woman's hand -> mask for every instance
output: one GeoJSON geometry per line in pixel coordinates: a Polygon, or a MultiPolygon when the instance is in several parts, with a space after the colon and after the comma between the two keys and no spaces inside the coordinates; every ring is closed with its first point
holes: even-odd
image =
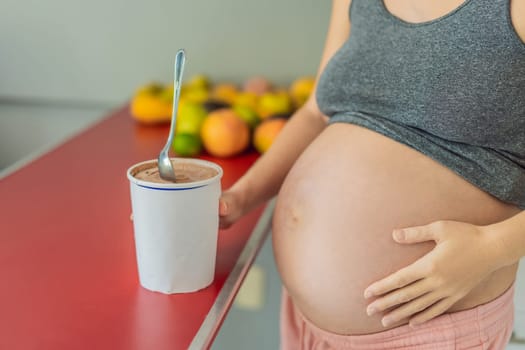
{"type": "Polygon", "coordinates": [[[411,326],[415,326],[431,319],[447,311],[452,305],[465,296],[485,278],[501,266],[498,253],[499,246],[484,227],[456,221],[438,221],[428,225],[394,230],[393,235],[395,241],[402,244],[410,244],[433,240],[437,244],[432,250],[412,264],[369,286],[365,291],[365,298],[379,297],[369,305],[366,312],[370,315],[389,309],[382,319],[384,327],[408,318],[411,326]]]}
{"type": "Polygon", "coordinates": [[[243,201],[240,194],[231,190],[226,190],[228,191],[223,192],[219,200],[219,227],[224,229],[229,227],[237,221],[244,213],[244,206],[243,201]]]}

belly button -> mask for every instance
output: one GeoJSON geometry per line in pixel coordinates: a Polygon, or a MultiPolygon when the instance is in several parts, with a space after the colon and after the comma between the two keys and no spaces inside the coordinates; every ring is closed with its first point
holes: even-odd
{"type": "Polygon", "coordinates": [[[301,224],[303,215],[301,210],[294,204],[290,204],[286,203],[289,205],[284,205],[280,208],[277,208],[274,218],[274,229],[285,232],[291,232],[296,231],[301,224]]]}
{"type": "Polygon", "coordinates": [[[296,228],[300,223],[301,216],[298,209],[295,207],[294,207],[289,210],[289,211],[287,223],[292,227],[290,228],[296,228]]]}

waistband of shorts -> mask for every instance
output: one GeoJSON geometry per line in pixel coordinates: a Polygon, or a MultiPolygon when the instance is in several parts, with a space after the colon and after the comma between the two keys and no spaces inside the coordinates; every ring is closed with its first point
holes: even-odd
{"type": "Polygon", "coordinates": [[[487,336],[495,334],[503,328],[508,326],[509,318],[513,319],[513,299],[515,286],[514,282],[505,292],[493,300],[470,309],[444,314],[415,327],[404,325],[381,332],[362,335],[342,335],[329,332],[318,327],[310,321],[295,307],[298,314],[308,327],[310,331],[323,338],[342,344],[357,346],[364,349],[376,349],[375,344],[395,343],[399,341],[405,345],[398,348],[405,348],[407,338],[411,338],[412,345],[423,344],[430,340],[445,343],[449,342],[453,343],[458,338],[466,339],[471,337],[479,339],[481,331],[487,336]],[[480,327],[464,327],[472,323],[477,323],[480,327]]]}

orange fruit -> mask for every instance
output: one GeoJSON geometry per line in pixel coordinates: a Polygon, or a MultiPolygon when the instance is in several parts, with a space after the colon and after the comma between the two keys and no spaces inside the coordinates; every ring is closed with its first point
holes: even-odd
{"type": "Polygon", "coordinates": [[[267,119],[257,126],[254,133],[253,144],[257,151],[261,154],[266,152],[270,147],[286,123],[286,119],[279,118],[277,119],[267,119]]]}
{"type": "Polygon", "coordinates": [[[216,157],[228,157],[236,155],[242,152],[249,146],[250,140],[250,133],[249,126],[231,109],[219,109],[210,113],[203,123],[201,130],[201,137],[203,145],[207,152],[216,157]]]}

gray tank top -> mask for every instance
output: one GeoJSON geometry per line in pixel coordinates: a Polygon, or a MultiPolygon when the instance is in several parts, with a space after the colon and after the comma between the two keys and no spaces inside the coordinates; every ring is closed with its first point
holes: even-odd
{"type": "Polygon", "coordinates": [[[416,24],[406,22],[390,13],[384,5],[383,0],[353,0],[350,10],[351,28],[350,37],[328,63],[319,80],[316,98],[321,111],[330,117],[330,123],[352,123],[368,128],[409,146],[445,165],[473,184],[503,201],[525,208],[525,45],[513,28],[510,17],[510,0],[467,0],[455,10],[435,20],[416,24]]]}

